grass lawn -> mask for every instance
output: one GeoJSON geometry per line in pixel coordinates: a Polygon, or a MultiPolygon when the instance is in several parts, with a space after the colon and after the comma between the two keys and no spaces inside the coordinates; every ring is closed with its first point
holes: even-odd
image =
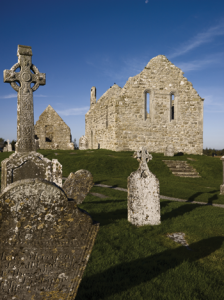
{"type": "MultiPolygon", "coordinates": [[[[127,221],[127,193],[112,189],[94,186],[90,191],[103,194],[108,197],[102,199],[89,194],[79,207],[89,212],[94,220],[100,222],[100,228],[87,266],[75,300],[101,300],[130,299],[134,300],[161,299],[218,300],[224,299],[224,209],[215,207],[196,204],[175,202],[167,200],[161,200],[161,225],[136,227],[127,221]],[[169,239],[166,235],[174,232],[183,232],[191,250],[169,239]]],[[[219,196],[220,186],[222,182],[222,164],[220,159],[206,156],[192,155],[177,156],[166,159],[186,160],[197,170],[202,178],[184,178],[173,176],[163,161],[164,155],[152,153],[154,159],[148,163],[150,170],[156,175],[160,182],[160,191],[162,195],[204,202],[224,204],[224,196],[219,196]],[[187,157],[195,159],[195,161],[187,160],[187,157]]],[[[131,157],[134,152],[116,152],[100,149],[92,152],[84,151],[51,151],[43,150],[39,151],[48,159],[57,158],[63,166],[63,176],[67,177],[70,172],[74,172],[80,169],[87,169],[93,174],[94,182],[127,188],[127,177],[138,168],[139,162],[131,157]]],[[[12,153],[0,153],[0,161],[9,156],[12,153]]]]}

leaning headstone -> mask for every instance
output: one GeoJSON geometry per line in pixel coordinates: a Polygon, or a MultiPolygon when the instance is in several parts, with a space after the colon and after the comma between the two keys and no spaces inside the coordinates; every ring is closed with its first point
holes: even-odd
{"type": "Polygon", "coordinates": [[[98,223],[94,222],[86,212],[78,208],[74,201],[69,201],[62,189],[47,181],[38,179],[25,179],[14,183],[7,187],[4,192],[0,195],[0,210],[1,214],[0,231],[1,240],[0,247],[0,300],[7,300],[11,299],[22,300],[30,300],[63,299],[74,300],[94,244],[99,227],[98,223]]]}
{"type": "Polygon", "coordinates": [[[88,141],[87,137],[83,135],[83,136],[80,137],[79,142],[79,150],[87,150],[88,148],[88,141]]]}
{"type": "Polygon", "coordinates": [[[75,172],[76,173],[71,173],[65,181],[63,185],[63,189],[65,192],[68,198],[73,199],[74,199],[77,204],[81,204],[84,200],[86,196],[94,185],[93,178],[92,174],[87,170],[82,169],[75,172]]]}
{"type": "Polygon", "coordinates": [[[137,226],[150,225],[157,225],[161,223],[160,208],[160,194],[159,181],[153,173],[151,173],[148,167],[147,162],[152,159],[152,155],[149,154],[147,150],[143,146],[142,150],[135,152],[133,156],[135,158],[140,162],[138,170],[134,172],[132,172],[128,178],[128,221],[137,226]]]}
{"type": "Polygon", "coordinates": [[[220,194],[223,195],[224,195],[224,156],[221,157],[221,158],[223,165],[223,183],[220,187],[220,194]]]}
{"type": "Polygon", "coordinates": [[[52,162],[48,159],[44,158],[41,154],[36,152],[36,147],[34,135],[34,131],[33,92],[36,91],[39,85],[45,85],[45,74],[40,72],[32,63],[31,59],[32,55],[32,47],[19,45],[17,53],[18,61],[10,70],[4,70],[4,82],[10,83],[12,88],[18,92],[17,109],[17,136],[16,151],[9,158],[2,161],[1,164],[2,168],[1,177],[1,191],[3,192],[6,186],[18,180],[32,178],[40,178],[53,181],[60,186],[62,185],[62,179],[61,172],[55,171],[54,170],[55,163],[58,171],[59,162],[52,162]],[[60,178],[56,178],[55,174],[59,174],[60,178]],[[20,67],[20,73],[15,71],[20,67]],[[31,87],[31,83],[35,83],[33,87],[31,87]],[[20,82],[20,86],[15,83],[20,82]]]}
{"type": "Polygon", "coordinates": [[[164,156],[174,156],[174,148],[172,144],[171,144],[167,146],[165,152],[164,151],[164,156]]]}

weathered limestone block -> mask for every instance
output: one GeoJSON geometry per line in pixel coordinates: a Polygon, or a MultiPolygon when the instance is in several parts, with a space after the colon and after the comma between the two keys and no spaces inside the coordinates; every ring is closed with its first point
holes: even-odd
{"type": "Polygon", "coordinates": [[[75,299],[82,277],[92,251],[96,236],[99,228],[99,224],[93,221],[89,215],[84,211],[79,209],[74,201],[69,201],[63,190],[54,184],[44,180],[36,179],[27,179],[15,182],[8,186],[0,196],[0,210],[1,214],[0,231],[1,240],[0,247],[0,300],[17,299],[17,300],[44,299],[49,299],[60,300],[64,299],[71,300],[75,299]]]}
{"type": "Polygon", "coordinates": [[[80,137],[79,142],[79,150],[87,150],[88,148],[88,140],[86,136],[84,135],[80,137]]]}
{"type": "Polygon", "coordinates": [[[172,144],[171,144],[167,146],[165,152],[164,151],[164,156],[174,156],[174,148],[172,144]]]}
{"type": "Polygon", "coordinates": [[[221,157],[221,158],[223,165],[223,183],[220,187],[220,194],[223,195],[224,195],[224,156],[221,157]]]}
{"type": "Polygon", "coordinates": [[[147,150],[143,147],[141,151],[138,151],[134,153],[133,157],[137,159],[140,163],[138,170],[132,173],[128,178],[128,221],[135,225],[139,226],[148,225],[157,225],[161,223],[160,208],[160,196],[159,181],[154,174],[151,173],[148,167],[147,162],[152,159],[152,155],[149,154],[147,150]]]}
{"type": "Polygon", "coordinates": [[[55,183],[60,186],[62,186],[62,167],[60,163],[56,160],[51,161],[43,156],[42,154],[33,151],[28,153],[15,153],[11,155],[6,159],[1,162],[1,191],[3,192],[6,187],[12,183],[19,180],[33,178],[38,178],[47,180],[55,183]]]}
{"type": "Polygon", "coordinates": [[[86,170],[80,169],[82,170],[79,170],[74,173],[70,173],[63,185],[63,189],[67,195],[67,197],[75,200],[77,204],[81,204],[84,200],[86,196],[94,185],[93,178],[92,174],[87,170],[86,170]]]}

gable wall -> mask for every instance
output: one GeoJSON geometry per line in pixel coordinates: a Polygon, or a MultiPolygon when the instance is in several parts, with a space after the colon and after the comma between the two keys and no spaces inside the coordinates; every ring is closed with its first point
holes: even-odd
{"type": "MultiPolygon", "coordinates": [[[[91,128],[95,129],[95,138],[101,138],[110,135],[111,139],[107,137],[102,144],[101,148],[109,149],[117,151],[123,151],[127,150],[136,151],[141,146],[146,146],[148,151],[162,153],[168,144],[173,144],[175,152],[182,152],[196,154],[202,154],[203,148],[203,100],[192,86],[183,75],[182,71],[171,63],[166,57],[161,55],[152,59],[141,73],[129,79],[125,85],[116,96],[108,97],[108,101],[114,105],[113,120],[113,133],[103,127],[103,120],[105,120],[105,106],[98,107],[97,111],[90,109],[90,114],[86,113],[86,124],[90,124],[88,116],[92,113],[92,116],[98,116],[102,121],[96,129],[94,119],[91,122],[91,128]],[[145,91],[150,92],[150,113],[145,120],[145,91]],[[174,120],[171,120],[170,102],[172,92],[174,95],[174,120]],[[104,117],[100,117],[101,113],[104,117]]],[[[86,136],[90,142],[91,137],[88,134],[90,127],[86,127],[86,136]]],[[[93,144],[95,149],[97,144],[93,144]]]]}
{"type": "Polygon", "coordinates": [[[40,149],[52,149],[54,143],[58,144],[57,150],[58,149],[64,150],[71,149],[66,145],[71,142],[70,141],[71,138],[70,129],[60,117],[53,109],[49,108],[47,108],[41,115],[36,123],[35,128],[35,135],[37,135],[39,139],[39,145],[40,149]],[[52,142],[47,142],[45,141],[46,133],[51,135],[51,131],[53,137],[52,142]]]}

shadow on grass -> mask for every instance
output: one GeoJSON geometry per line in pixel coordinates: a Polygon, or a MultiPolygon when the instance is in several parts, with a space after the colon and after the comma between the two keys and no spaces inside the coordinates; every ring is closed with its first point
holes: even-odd
{"type": "Polygon", "coordinates": [[[182,216],[186,213],[188,213],[192,211],[197,208],[202,207],[200,204],[194,204],[190,205],[188,204],[186,205],[182,205],[179,207],[175,209],[171,209],[173,210],[169,212],[164,214],[161,214],[161,221],[166,221],[164,220],[175,218],[179,216],[182,216]]]}
{"type": "MultiPolygon", "coordinates": [[[[189,197],[187,202],[191,202],[196,200],[197,197],[203,194],[211,194],[215,193],[220,192],[219,190],[212,190],[214,191],[204,192],[198,192],[189,197]]],[[[212,204],[214,202],[211,202],[218,199],[218,198],[217,194],[214,195],[208,199],[208,203],[212,204]]]]}
{"type": "MultiPolygon", "coordinates": [[[[100,223],[100,227],[107,225],[112,224],[116,222],[116,220],[120,220],[123,219],[127,220],[127,209],[117,209],[116,211],[112,211],[103,213],[104,212],[97,213],[95,212],[90,214],[92,218],[93,219],[100,223]]],[[[82,209],[84,209],[83,207],[82,209]]],[[[85,209],[86,211],[86,208],[85,209]]]]}
{"type": "Polygon", "coordinates": [[[115,294],[121,293],[141,284],[151,280],[159,275],[177,267],[187,260],[188,262],[193,263],[202,258],[206,257],[220,248],[224,240],[224,237],[218,236],[196,242],[188,246],[195,251],[190,252],[183,246],[171,250],[167,250],[161,253],[144,258],[135,260],[130,262],[125,262],[109,268],[101,273],[86,277],[84,277],[82,281],[75,300],[96,299],[105,299],[115,294]]]}

